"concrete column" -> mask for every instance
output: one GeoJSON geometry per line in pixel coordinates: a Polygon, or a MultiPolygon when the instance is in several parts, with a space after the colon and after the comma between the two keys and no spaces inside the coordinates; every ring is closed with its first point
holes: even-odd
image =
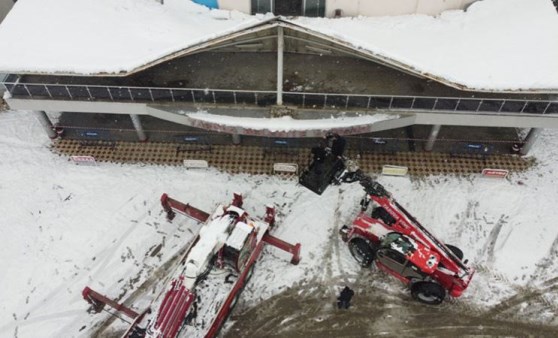
{"type": "Polygon", "coordinates": [[[232,134],[232,141],[234,145],[240,145],[241,143],[241,135],[239,134],[232,134]]]}
{"type": "Polygon", "coordinates": [[[283,60],[284,46],[284,36],[283,27],[278,26],[277,49],[277,105],[283,105],[283,97],[282,99],[283,91],[283,70],[284,64],[283,60]]]}
{"type": "Polygon", "coordinates": [[[147,137],[144,131],[140,120],[140,115],[130,114],[131,119],[133,123],[135,129],[137,133],[139,140],[142,141],[142,142],[147,140],[147,137]]]}
{"type": "Polygon", "coordinates": [[[527,155],[535,143],[539,136],[542,130],[542,128],[531,128],[528,134],[525,139],[524,143],[520,150],[520,154],[523,155],[527,155]]]}
{"type": "Polygon", "coordinates": [[[49,138],[54,139],[58,136],[57,135],[53,127],[53,125],[45,111],[35,111],[37,117],[47,134],[49,138]]]}
{"type": "Polygon", "coordinates": [[[432,151],[434,144],[437,138],[439,132],[441,128],[441,125],[434,125],[431,130],[429,137],[425,146],[425,150],[428,151],[432,151]]]}

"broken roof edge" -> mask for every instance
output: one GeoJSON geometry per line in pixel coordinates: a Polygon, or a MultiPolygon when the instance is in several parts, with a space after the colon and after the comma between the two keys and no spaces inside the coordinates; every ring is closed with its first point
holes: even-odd
{"type": "Polygon", "coordinates": [[[306,26],[297,24],[283,17],[279,17],[284,27],[293,28],[297,30],[334,43],[364,55],[366,59],[371,58],[371,62],[376,62],[396,70],[402,71],[408,74],[422,78],[429,79],[448,86],[463,91],[489,93],[516,94],[558,94],[558,88],[539,88],[495,89],[468,86],[462,83],[440,76],[418,70],[413,66],[365,48],[356,46],[351,43],[312,29],[306,26]]]}
{"type": "Polygon", "coordinates": [[[255,32],[271,28],[278,25],[273,22],[277,17],[269,17],[269,18],[256,22],[249,26],[240,28],[234,32],[229,31],[211,39],[198,42],[180,49],[172,52],[162,57],[154,59],[150,62],[145,63],[128,71],[121,71],[117,73],[101,72],[96,72],[84,73],[59,71],[49,72],[17,70],[4,69],[0,69],[0,73],[28,75],[61,76],[100,77],[98,76],[109,77],[124,77],[129,76],[162,63],[191,54],[204,51],[204,49],[214,46],[222,42],[255,32]]]}
{"type": "Polygon", "coordinates": [[[412,114],[399,114],[382,113],[366,114],[351,116],[339,116],[335,118],[307,119],[296,119],[290,116],[272,118],[262,117],[258,118],[244,117],[236,117],[209,113],[205,111],[181,112],[182,117],[193,127],[224,133],[252,136],[257,136],[291,138],[323,137],[326,132],[334,132],[346,136],[363,134],[390,128],[383,125],[391,125],[393,121],[405,119],[408,125],[412,124],[416,115],[412,114]]]}
{"type": "Polygon", "coordinates": [[[420,78],[432,80],[461,91],[473,92],[511,94],[558,94],[558,88],[511,88],[507,89],[478,87],[469,86],[444,76],[422,71],[412,65],[366,48],[357,46],[350,42],[318,31],[307,26],[298,24],[286,17],[280,16],[271,16],[247,27],[243,27],[233,32],[229,31],[214,38],[196,43],[158,58],[127,71],[121,71],[117,73],[108,73],[104,72],[94,73],[62,72],[43,72],[0,69],[0,73],[8,73],[30,75],[75,76],[94,77],[126,77],[168,61],[207,50],[221,43],[256,32],[281,27],[295,30],[353,51],[355,56],[420,78]]]}

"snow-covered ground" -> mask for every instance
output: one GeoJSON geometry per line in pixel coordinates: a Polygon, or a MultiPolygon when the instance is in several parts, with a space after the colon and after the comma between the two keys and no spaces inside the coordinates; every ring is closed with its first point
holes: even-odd
{"type": "MultiPolygon", "coordinates": [[[[218,203],[229,202],[235,190],[245,195],[245,206],[252,215],[263,215],[266,203],[274,203],[280,212],[279,224],[274,234],[286,241],[302,243],[302,260],[298,266],[289,265],[288,255],[273,248],[266,248],[243,299],[244,306],[251,306],[292,286],[345,282],[349,283],[360,270],[337,235],[337,228],[351,221],[363,192],[357,184],[331,187],[320,197],[293,182],[275,177],[227,174],[211,169],[207,171],[189,171],[181,167],[108,164],[93,166],[75,166],[67,158],[53,154],[49,149],[50,142],[32,113],[24,112],[0,112],[0,236],[3,240],[0,249],[0,337],[57,337],[88,336],[93,323],[105,319],[104,315],[90,315],[80,293],[83,287],[88,285],[115,298],[125,299],[183,246],[193,222],[176,220],[173,224],[166,222],[158,199],[163,192],[210,212],[218,203]],[[334,263],[323,265],[326,260],[334,263]]],[[[443,241],[459,246],[478,269],[471,285],[459,302],[474,308],[489,309],[521,290],[542,290],[556,284],[558,273],[557,181],[558,132],[550,130],[544,132],[534,152],[539,164],[529,172],[502,180],[473,177],[436,176],[416,181],[409,178],[377,177],[402,204],[443,241]]],[[[539,307],[538,320],[557,324],[552,310],[558,307],[556,293],[542,293],[547,302],[539,307]]],[[[401,292],[395,280],[384,287],[401,292]]]]}

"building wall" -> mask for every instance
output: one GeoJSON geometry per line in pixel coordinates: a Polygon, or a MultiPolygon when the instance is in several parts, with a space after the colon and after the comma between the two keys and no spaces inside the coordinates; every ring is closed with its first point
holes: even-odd
{"type": "Polygon", "coordinates": [[[475,2],[476,0],[384,0],[326,0],[326,17],[334,17],[336,9],[342,9],[342,16],[356,16],[360,15],[367,16],[384,16],[395,15],[414,14],[416,13],[421,14],[436,15],[445,10],[454,9],[463,9],[471,3],[475,2]]]}
{"type": "Polygon", "coordinates": [[[435,1],[423,0],[419,0],[417,7],[417,13],[424,14],[432,15],[436,15],[445,10],[456,9],[463,9],[477,0],[439,0],[435,1]]]}
{"type": "Polygon", "coordinates": [[[221,9],[232,10],[236,10],[245,13],[250,14],[251,12],[251,0],[219,0],[219,8],[221,9]]]}
{"type": "MultiPolygon", "coordinates": [[[[343,16],[388,16],[395,15],[416,14],[437,15],[443,11],[453,9],[461,9],[478,0],[326,0],[326,17],[335,17],[335,9],[341,9],[343,16]]],[[[219,9],[234,10],[249,14],[251,13],[251,0],[192,0],[195,2],[206,5],[211,8],[217,8],[217,4],[219,9]]],[[[11,0],[0,0],[0,4],[3,1],[13,1],[11,0]]],[[[273,0],[277,2],[283,0],[273,0]]]]}

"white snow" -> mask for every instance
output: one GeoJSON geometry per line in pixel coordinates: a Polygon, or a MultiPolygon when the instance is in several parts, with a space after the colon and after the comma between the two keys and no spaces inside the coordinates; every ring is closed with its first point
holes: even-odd
{"type": "Polygon", "coordinates": [[[184,274],[188,278],[185,282],[187,290],[192,290],[196,279],[206,268],[210,260],[213,256],[222,246],[226,241],[229,234],[229,228],[233,221],[231,216],[224,215],[224,217],[214,219],[202,227],[199,233],[199,240],[189,253],[184,274]]]}
{"type": "Polygon", "coordinates": [[[293,20],[294,23],[338,39],[347,41],[354,46],[374,53],[383,58],[407,65],[421,73],[444,79],[471,89],[493,90],[548,89],[557,90],[558,84],[558,13],[550,0],[485,0],[473,3],[466,12],[461,10],[447,11],[436,17],[424,15],[415,15],[373,18],[365,17],[330,19],[301,17],[293,20]]]}
{"type": "Polygon", "coordinates": [[[240,251],[245,243],[246,239],[254,229],[254,228],[243,222],[238,222],[235,226],[232,232],[228,238],[227,237],[226,245],[240,251]]]}
{"type": "Polygon", "coordinates": [[[15,73],[22,72],[95,74],[106,73],[116,74],[129,71],[193,45],[253,26],[265,20],[265,16],[251,16],[235,11],[210,10],[206,7],[184,0],[165,0],[164,5],[154,0],[27,0],[17,2],[0,26],[0,42],[3,46],[0,58],[0,69],[15,73]]]}
{"type": "MultiPolygon", "coordinates": [[[[355,184],[329,188],[320,197],[293,182],[275,177],[225,174],[215,170],[193,171],[178,167],[100,163],[96,166],[75,166],[67,158],[53,154],[49,149],[50,142],[32,112],[1,112],[0,120],[0,236],[3,240],[0,250],[0,300],[0,336],[37,337],[86,336],[90,334],[93,323],[104,320],[104,314],[91,315],[86,312],[88,305],[81,297],[81,289],[87,285],[114,298],[126,298],[191,239],[196,222],[180,215],[170,224],[158,201],[162,193],[207,211],[231,201],[233,192],[242,192],[244,199],[244,207],[251,216],[265,215],[265,204],[274,203],[278,211],[277,225],[272,234],[290,243],[302,243],[302,260],[298,266],[289,265],[290,255],[268,245],[257,264],[250,286],[243,294],[245,302],[252,305],[287,288],[316,283],[328,285],[354,280],[360,269],[336,233],[341,226],[350,222],[358,212],[363,189],[355,184]],[[159,244],[160,253],[150,255],[159,244]]],[[[516,293],[518,289],[544,287],[544,282],[558,277],[557,177],[558,131],[548,130],[542,134],[534,152],[539,164],[527,173],[513,175],[507,179],[489,179],[474,175],[467,177],[435,176],[420,180],[403,177],[378,177],[379,181],[424,225],[442,241],[460,247],[477,270],[469,288],[458,301],[480,307],[489,307],[516,293]]],[[[386,284],[379,281],[374,286],[400,293],[396,280],[386,284]]],[[[140,299],[134,304],[139,311],[148,304],[140,299]]],[[[547,297],[555,308],[557,297],[547,297]]]]}
{"type": "MultiPolygon", "coordinates": [[[[447,11],[436,17],[417,15],[390,17],[363,17],[334,19],[318,18],[299,18],[290,21],[294,24],[342,41],[419,72],[457,85],[479,90],[558,90],[558,15],[550,0],[485,0],[474,3],[467,11],[447,11]]],[[[27,0],[17,2],[0,27],[0,42],[4,48],[0,58],[0,72],[43,73],[112,74],[126,73],[194,45],[249,28],[274,17],[261,15],[251,16],[234,11],[212,10],[185,0],[165,0],[164,6],[153,0],[27,0]]]]}
{"type": "Polygon", "coordinates": [[[274,132],[300,130],[325,130],[349,127],[356,127],[360,125],[367,125],[386,120],[399,118],[399,115],[378,114],[370,115],[365,115],[353,117],[345,116],[320,119],[302,120],[304,119],[294,119],[290,116],[286,116],[275,118],[259,118],[237,117],[224,115],[212,114],[205,112],[196,112],[194,113],[183,113],[192,119],[217,124],[221,126],[238,127],[242,127],[248,129],[261,130],[265,129],[274,132]]]}

